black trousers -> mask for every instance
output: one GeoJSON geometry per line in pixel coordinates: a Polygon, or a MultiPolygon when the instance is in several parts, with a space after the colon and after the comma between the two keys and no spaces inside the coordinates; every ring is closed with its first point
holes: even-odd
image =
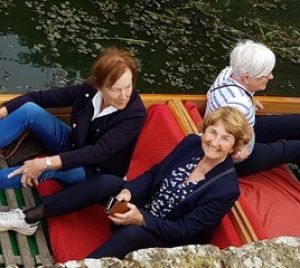
{"type": "Polygon", "coordinates": [[[254,128],[256,140],[253,152],[251,154],[246,160],[236,164],[236,170],[238,175],[241,176],[248,175],[273,168],[280,165],[288,163],[299,163],[300,159],[300,115],[268,115],[266,116],[256,116],[256,122],[254,128]]]}
{"type": "MultiPolygon", "coordinates": [[[[44,212],[43,216],[46,218],[54,216],[67,214],[88,206],[94,204],[99,203],[103,205],[108,201],[109,197],[118,194],[124,186],[124,180],[114,175],[105,175],[107,174],[94,177],[83,182],[77,183],[68,187],[64,190],[47,197],[43,198],[44,212]]],[[[174,246],[161,240],[141,226],[133,225],[129,225],[116,228],[111,238],[102,245],[95,249],[92,253],[87,256],[89,258],[116,257],[121,259],[130,252],[138,249],[152,247],[165,247],[174,246]]]]}

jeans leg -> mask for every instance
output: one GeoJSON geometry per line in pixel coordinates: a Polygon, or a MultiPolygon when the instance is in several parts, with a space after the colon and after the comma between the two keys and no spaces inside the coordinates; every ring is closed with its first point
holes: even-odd
{"type": "MultiPolygon", "coordinates": [[[[77,167],[79,168],[75,168],[68,170],[65,171],[61,170],[53,170],[45,171],[39,176],[38,181],[40,182],[44,181],[48,179],[53,179],[59,182],[66,184],[70,184],[83,181],[86,180],[85,171],[83,167],[77,167]]],[[[20,182],[21,178],[21,175],[17,175],[11,178],[7,178],[8,174],[9,174],[20,167],[21,166],[16,166],[18,167],[13,167],[5,168],[0,170],[0,189],[19,188],[23,187],[22,186],[20,182]]]]}
{"type": "Polygon", "coordinates": [[[0,120],[0,128],[1,132],[0,137],[0,148],[1,148],[11,143],[19,137],[24,131],[24,130],[29,129],[39,137],[41,141],[50,152],[56,153],[60,152],[66,149],[68,145],[69,141],[69,137],[71,132],[71,128],[66,124],[59,120],[55,117],[39,106],[31,102],[28,102],[17,109],[6,117],[0,120]]]}
{"type": "Polygon", "coordinates": [[[0,189],[20,188],[22,187],[22,186],[20,182],[21,176],[19,175],[17,175],[9,179],[7,177],[10,173],[21,167],[22,166],[14,166],[16,167],[12,167],[0,169],[0,189]]]}
{"type": "Polygon", "coordinates": [[[86,257],[89,258],[116,257],[122,259],[130,252],[140,249],[154,247],[166,247],[175,246],[168,243],[158,238],[152,233],[151,233],[141,226],[135,225],[129,225],[123,227],[115,233],[112,236],[109,240],[105,242],[86,257]]]}
{"type": "Polygon", "coordinates": [[[110,196],[114,196],[120,192],[125,182],[122,178],[112,175],[107,174],[103,174],[89,179],[82,182],[77,183],[66,188],[62,191],[49,196],[43,198],[44,210],[44,217],[46,218],[70,213],[93,204],[99,203],[102,204],[106,204],[110,196]]]}

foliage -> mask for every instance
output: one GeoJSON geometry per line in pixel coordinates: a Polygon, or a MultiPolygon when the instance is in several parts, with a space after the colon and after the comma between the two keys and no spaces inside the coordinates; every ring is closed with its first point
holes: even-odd
{"type": "MultiPolygon", "coordinates": [[[[60,77],[54,83],[63,84],[73,82],[88,75],[89,67],[102,48],[106,46],[120,46],[131,50],[141,61],[141,81],[138,85],[145,91],[152,92],[153,88],[159,88],[161,92],[172,89],[176,89],[182,92],[196,91],[200,88],[206,89],[220,70],[228,61],[228,53],[233,45],[240,39],[254,39],[264,43],[273,49],[280,59],[291,64],[300,64],[300,30],[298,26],[287,25],[278,20],[274,23],[268,16],[276,16],[286,11],[288,4],[294,0],[265,0],[243,1],[217,0],[213,1],[197,0],[142,0],[138,1],[86,0],[84,4],[80,1],[60,1],[40,0],[12,1],[2,0],[0,6],[0,15],[12,16],[17,8],[23,9],[30,19],[31,33],[35,38],[26,33],[22,33],[20,29],[11,25],[11,31],[18,34],[23,45],[28,47],[29,51],[19,53],[19,59],[22,64],[30,63],[42,67],[49,66],[57,68],[60,77]]],[[[8,30],[0,28],[3,34],[9,34],[8,30]]]]}

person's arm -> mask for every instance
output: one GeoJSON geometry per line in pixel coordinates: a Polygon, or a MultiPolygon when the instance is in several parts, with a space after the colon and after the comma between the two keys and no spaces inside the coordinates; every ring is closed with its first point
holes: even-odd
{"type": "Polygon", "coordinates": [[[162,220],[152,216],[149,212],[142,211],[144,222],[144,228],[154,233],[161,239],[168,242],[172,243],[176,243],[185,244],[191,242],[191,240],[199,236],[202,234],[207,235],[207,233],[221,221],[224,216],[230,209],[239,196],[239,192],[235,192],[219,199],[213,200],[195,208],[192,212],[186,215],[182,218],[175,221],[166,220],[162,220]]]}
{"type": "Polygon", "coordinates": [[[57,154],[56,156],[37,158],[30,160],[26,161],[21,167],[12,172],[8,175],[8,178],[11,178],[19,174],[21,174],[21,179],[20,181],[22,186],[24,187],[36,185],[38,184],[38,178],[41,174],[43,172],[47,170],[55,170],[60,169],[62,165],[60,157],[57,154]]]}
{"type": "Polygon", "coordinates": [[[70,86],[59,88],[55,88],[47,90],[33,91],[29,93],[19,96],[11,100],[4,103],[4,107],[6,107],[8,114],[9,114],[24,104],[28,102],[32,102],[44,108],[53,107],[64,107],[73,106],[74,102],[78,95],[85,91],[88,86],[84,84],[80,85],[70,86]]]}
{"type": "Polygon", "coordinates": [[[94,145],[88,145],[76,150],[65,152],[59,154],[62,162],[62,169],[68,169],[73,168],[79,166],[96,164],[106,160],[112,156],[117,152],[127,145],[132,140],[137,137],[141,130],[146,116],[145,111],[141,110],[138,114],[133,117],[128,118],[114,127],[110,129],[102,136],[98,140],[94,145]]]}

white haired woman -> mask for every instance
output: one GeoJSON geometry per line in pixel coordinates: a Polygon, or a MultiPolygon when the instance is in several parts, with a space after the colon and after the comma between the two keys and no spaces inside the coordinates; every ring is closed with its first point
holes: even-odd
{"type": "Polygon", "coordinates": [[[230,66],[222,70],[207,93],[208,100],[206,110],[207,115],[219,107],[226,106],[231,106],[243,112],[252,128],[252,137],[249,143],[242,149],[233,156],[236,161],[236,168],[238,175],[248,175],[272,168],[285,163],[298,163],[300,159],[300,115],[278,115],[258,116],[255,114],[257,110],[263,109],[263,105],[259,102],[252,99],[255,92],[265,90],[269,81],[273,79],[272,72],[276,61],[274,53],[267,47],[263,44],[249,40],[245,40],[237,43],[230,55],[230,66]]]}

